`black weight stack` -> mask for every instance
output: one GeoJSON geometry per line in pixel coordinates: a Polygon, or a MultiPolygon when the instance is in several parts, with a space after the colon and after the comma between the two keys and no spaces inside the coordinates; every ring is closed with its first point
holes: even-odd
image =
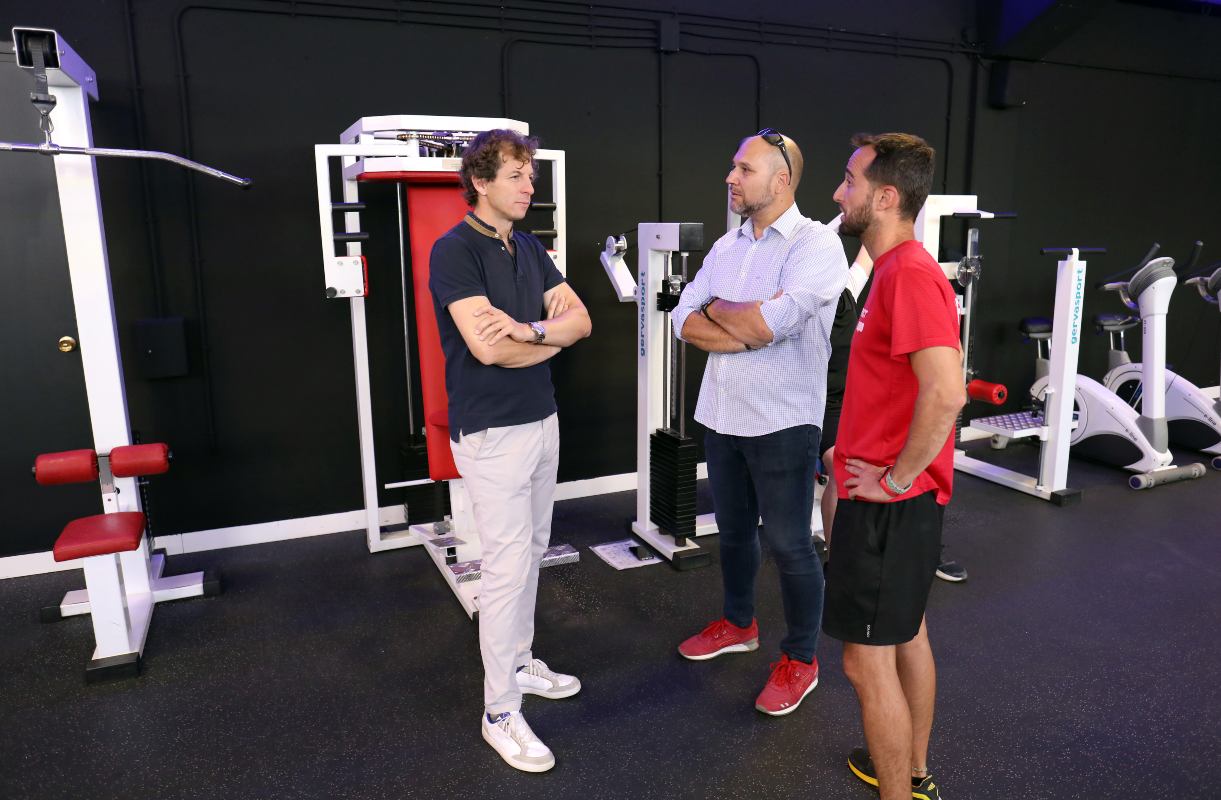
{"type": "Polygon", "coordinates": [[[673,537],[679,546],[687,544],[687,538],[695,536],[696,504],[696,477],[698,453],[695,440],[668,429],[659,429],[650,436],[650,518],[663,532],[673,537]]]}

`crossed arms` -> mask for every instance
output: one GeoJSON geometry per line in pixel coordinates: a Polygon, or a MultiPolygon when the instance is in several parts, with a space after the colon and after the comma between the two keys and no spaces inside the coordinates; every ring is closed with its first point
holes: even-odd
{"type": "MultiPolygon", "coordinates": [[[[773,341],[775,335],[764,319],[761,311],[762,301],[731,302],[721,299],[717,299],[706,308],[706,316],[697,311],[688,315],[681,332],[681,338],[702,350],[714,353],[736,353],[765,346],[773,341]]],[[[775,297],[782,294],[782,289],[775,297]]]]}
{"type": "Polygon", "coordinates": [[[718,241],[693,280],[684,290],[675,314],[676,333],[684,340],[709,353],[737,353],[761,348],[782,340],[799,337],[810,319],[822,307],[836,302],[847,279],[847,264],[838,238],[828,233],[810,237],[798,243],[787,253],[779,275],[779,289],[769,299],[734,302],[714,297],[713,276],[723,255],[718,241]],[[698,309],[711,298],[703,313],[698,309]]]}
{"type": "Polygon", "coordinates": [[[543,344],[534,344],[535,334],[526,321],[518,321],[491,304],[486,296],[480,295],[465,298],[450,303],[447,308],[472,355],[483,364],[512,368],[529,367],[549,359],[562,349],[590,335],[592,328],[591,319],[585,307],[568,283],[564,281],[543,294],[546,317],[541,323],[546,333],[543,344]]]}

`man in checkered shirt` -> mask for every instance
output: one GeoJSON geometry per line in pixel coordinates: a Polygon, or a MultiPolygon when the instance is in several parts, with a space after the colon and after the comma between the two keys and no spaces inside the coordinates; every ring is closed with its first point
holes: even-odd
{"type": "Polygon", "coordinates": [[[694,419],[707,427],[705,450],[719,536],[724,595],[723,616],[680,645],[680,654],[692,660],[706,660],[725,653],[752,651],[759,647],[753,585],[760,565],[759,517],[779,573],[787,627],[779,658],[755,706],[761,712],[777,716],[791,713],[818,683],[818,667],[815,653],[823,602],[823,571],[812,545],[810,525],[814,490],[814,475],[825,403],[829,337],[837,302],[847,280],[848,266],[839,237],[826,226],[802,216],[793,197],[802,173],[803,157],[795,142],[769,128],[742,141],[727,177],[731,208],[746,220],[715,243],[671,316],[676,336],[709,353],[694,419]]]}

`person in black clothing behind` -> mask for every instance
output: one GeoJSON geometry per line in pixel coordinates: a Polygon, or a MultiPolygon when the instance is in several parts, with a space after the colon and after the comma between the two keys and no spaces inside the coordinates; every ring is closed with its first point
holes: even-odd
{"type": "MultiPolygon", "coordinates": [[[[824,541],[814,543],[821,556],[826,554],[838,499],[833,483],[832,466],[845,385],[851,343],[859,318],[860,311],[867,299],[872,280],[872,261],[863,246],[852,264],[847,283],[837,305],[835,319],[830,333],[831,355],[828,366],[826,407],[821,442],[823,473],[828,481],[821,498],[821,511],[824,541]]],[[[967,571],[957,562],[943,558],[936,572],[937,577],[950,582],[961,582],[967,578],[967,571]]]]}
{"type": "Polygon", "coordinates": [[[866,301],[872,278],[872,260],[863,247],[850,267],[848,281],[838,302],[830,336],[831,354],[828,364],[827,395],[823,432],[820,442],[823,473],[828,482],[821,498],[821,511],[824,543],[815,547],[824,552],[831,529],[837,503],[837,493],[834,489],[832,470],[840,413],[844,394],[851,341],[858,321],[860,309],[866,301]]]}

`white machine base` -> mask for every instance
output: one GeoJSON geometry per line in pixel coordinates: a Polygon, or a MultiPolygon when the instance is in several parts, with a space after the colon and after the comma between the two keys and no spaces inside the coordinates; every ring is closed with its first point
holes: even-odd
{"type": "MultiPolygon", "coordinates": [[[[203,596],[208,593],[205,590],[205,576],[203,572],[198,572],[162,577],[165,559],[164,553],[153,553],[150,559],[150,575],[153,603],[203,596]]],[[[87,589],[79,589],[67,592],[58,607],[51,607],[50,611],[56,613],[61,618],[89,614],[91,610],[87,589]]]]}
{"type": "MultiPolygon", "coordinates": [[[[428,554],[470,618],[474,620],[478,610],[478,597],[481,584],[481,561],[477,559],[468,561],[450,563],[456,553],[458,547],[465,544],[460,535],[452,533],[436,534],[433,527],[434,523],[422,523],[410,526],[409,533],[417,540],[413,543],[423,543],[428,554]]],[[[545,568],[579,561],[579,552],[569,544],[558,544],[547,548],[540,567],[545,568]]]]}
{"type": "MultiPolygon", "coordinates": [[[[700,547],[689,538],[687,544],[681,546],[676,544],[674,537],[661,532],[658,526],[650,522],[644,526],[637,520],[631,523],[631,532],[670,562],[676,569],[686,570],[708,565],[711,561],[711,553],[700,547]]],[[[695,537],[718,532],[713,513],[696,516],[695,537]]]]}
{"type": "MultiPolygon", "coordinates": [[[[1080,499],[1080,490],[1066,488],[1057,491],[1046,485],[1041,485],[1035,477],[977,459],[961,449],[955,449],[954,465],[956,470],[972,475],[1062,506],[1080,499]]],[[[1034,437],[1046,443],[1050,432],[1042,417],[1028,410],[974,419],[965,430],[975,432],[976,436],[969,437],[963,436],[964,440],[990,436],[1000,440],[1000,447],[1009,440],[1034,437]]],[[[1078,422],[1074,416],[1068,430],[1076,429],[1078,422]]]]}
{"type": "MultiPolygon", "coordinates": [[[[100,587],[108,587],[122,596],[121,601],[126,610],[126,647],[96,646],[86,670],[86,680],[91,681],[112,677],[138,674],[140,663],[155,605],[161,602],[219,594],[220,582],[202,572],[163,577],[166,557],[160,551],[148,557],[148,591],[133,590],[125,569],[141,569],[143,560],[140,556],[141,550],[120,555],[95,556],[85,561],[98,560],[94,563],[85,563],[87,583],[93,582],[100,587]]],[[[39,618],[44,622],[91,614],[93,608],[87,588],[67,592],[58,606],[43,608],[39,618]]],[[[108,597],[107,602],[113,606],[116,598],[108,597]]]]}
{"type": "Polygon", "coordinates": [[[1036,478],[1017,471],[986,462],[969,455],[966,451],[957,448],[954,455],[954,466],[956,470],[1051,502],[1056,505],[1066,505],[1080,499],[1081,494],[1080,490],[1066,488],[1058,491],[1039,484],[1036,478]]]}

